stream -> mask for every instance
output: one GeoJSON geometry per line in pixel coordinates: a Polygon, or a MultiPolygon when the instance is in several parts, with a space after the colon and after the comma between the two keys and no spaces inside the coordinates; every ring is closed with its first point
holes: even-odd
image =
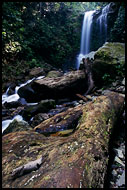
{"type": "MultiPolygon", "coordinates": [[[[20,85],[21,86],[16,86],[15,89],[15,94],[9,95],[8,94],[10,87],[8,87],[8,88],[4,94],[2,96],[2,104],[6,103],[5,102],[9,103],[8,102],[18,101],[20,97],[17,93],[18,93],[19,88],[20,88],[30,83],[34,80],[38,80],[43,78],[46,76],[40,76],[36,78],[35,77],[20,85]]],[[[10,123],[12,123],[15,118],[17,121],[24,121],[23,117],[21,115],[17,115],[15,116],[11,119],[3,120],[2,123],[2,134],[4,130],[8,127],[10,123]]],[[[24,102],[28,105],[35,105],[39,103],[27,103],[26,101],[24,102]]]]}

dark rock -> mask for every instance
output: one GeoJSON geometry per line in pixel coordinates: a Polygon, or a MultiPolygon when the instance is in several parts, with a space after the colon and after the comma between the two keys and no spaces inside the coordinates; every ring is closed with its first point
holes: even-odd
{"type": "Polygon", "coordinates": [[[49,117],[51,117],[57,114],[67,110],[69,108],[61,107],[59,108],[51,109],[48,113],[49,117]]]}
{"type": "Polygon", "coordinates": [[[34,91],[31,87],[31,84],[28,84],[24,86],[20,88],[19,87],[18,94],[21,98],[27,99],[25,100],[28,102],[36,102],[37,98],[37,97],[34,91]]]}
{"type": "Polygon", "coordinates": [[[74,108],[67,109],[67,111],[60,113],[54,116],[47,120],[46,120],[37,126],[35,127],[35,131],[39,132],[40,133],[45,135],[49,135],[53,133],[59,132],[60,130],[60,133],[55,134],[56,136],[58,135],[62,135],[62,134],[64,135],[64,129],[65,130],[71,129],[75,129],[75,128],[77,125],[78,121],[81,116],[82,112],[82,110],[81,106],[78,106],[74,108]],[[62,133],[62,130],[63,132],[63,133],[62,133]]]}
{"type": "Polygon", "coordinates": [[[4,103],[5,107],[9,109],[12,108],[16,108],[22,105],[19,101],[13,101],[11,102],[6,102],[4,103]]]}
{"type": "Polygon", "coordinates": [[[57,104],[62,104],[66,102],[70,102],[71,100],[69,98],[65,98],[63,99],[59,99],[57,100],[57,104]]]}
{"type": "Polygon", "coordinates": [[[35,115],[33,119],[30,123],[31,126],[34,127],[38,125],[45,120],[49,119],[49,115],[45,113],[40,113],[36,115],[35,115]]]}
{"type": "Polygon", "coordinates": [[[20,104],[22,105],[26,105],[27,103],[25,99],[23,98],[19,98],[18,102],[22,103],[20,104]]]}
{"type": "Polygon", "coordinates": [[[29,106],[25,107],[25,108],[21,113],[21,114],[25,120],[28,120],[35,115],[39,113],[44,113],[49,111],[50,109],[55,107],[55,100],[50,99],[48,100],[43,100],[39,103],[37,105],[29,106]]]}

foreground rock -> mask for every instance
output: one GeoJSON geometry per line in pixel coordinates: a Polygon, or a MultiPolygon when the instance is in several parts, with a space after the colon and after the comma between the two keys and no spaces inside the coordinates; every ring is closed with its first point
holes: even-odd
{"type": "Polygon", "coordinates": [[[87,89],[86,84],[86,77],[84,71],[71,71],[73,72],[69,72],[63,76],[50,78],[51,77],[46,77],[42,79],[34,81],[32,83],[20,88],[18,91],[19,96],[24,98],[29,102],[34,102],[38,101],[42,99],[52,98],[55,99],[69,97],[75,97],[75,94],[78,93],[84,92],[87,89]]]}
{"type": "Polygon", "coordinates": [[[83,114],[78,124],[74,133],[69,136],[65,137],[51,137],[46,137],[42,134],[30,131],[19,132],[11,133],[7,135],[3,136],[2,151],[2,170],[3,168],[2,177],[2,184],[3,188],[68,188],[66,187],[75,188],[104,188],[104,180],[107,169],[108,159],[108,148],[110,135],[113,130],[117,130],[117,128],[114,129],[115,124],[123,107],[124,98],[117,93],[110,92],[107,95],[98,97],[97,99],[83,106],[83,114]],[[33,160],[32,167],[30,164],[33,160]]]}

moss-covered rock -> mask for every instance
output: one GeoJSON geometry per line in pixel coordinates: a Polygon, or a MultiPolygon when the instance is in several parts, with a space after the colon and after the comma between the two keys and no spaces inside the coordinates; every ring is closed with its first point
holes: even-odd
{"type": "MultiPolygon", "coordinates": [[[[103,85],[104,85],[104,80],[109,79],[115,79],[116,75],[118,74],[117,71],[117,67],[119,66],[124,67],[125,61],[125,44],[123,43],[114,43],[106,42],[103,46],[96,51],[94,57],[94,62],[92,70],[93,74],[93,78],[95,82],[96,85],[100,87],[103,85]],[[104,77],[105,75],[105,79],[104,77]],[[107,75],[107,79],[106,77],[107,75]]],[[[110,80],[109,81],[110,83],[110,80]]]]}
{"type": "Polygon", "coordinates": [[[51,72],[47,72],[49,73],[45,76],[50,78],[59,77],[63,75],[63,73],[62,72],[56,71],[49,71],[51,72]]]}
{"type": "Polygon", "coordinates": [[[25,131],[32,130],[32,129],[28,124],[28,123],[24,121],[19,121],[15,120],[11,123],[10,124],[3,132],[3,135],[13,132],[21,131],[25,131]]]}
{"type": "Polygon", "coordinates": [[[114,42],[115,43],[107,42],[102,46],[102,47],[97,50],[94,56],[95,60],[97,59],[101,59],[102,60],[108,64],[116,64],[120,63],[125,64],[125,45],[124,43],[120,43],[114,42]]]}
{"type": "Polygon", "coordinates": [[[42,134],[34,132],[30,132],[26,131],[11,133],[3,136],[2,151],[2,187],[5,188],[65,188],[69,187],[74,188],[104,188],[104,180],[107,169],[108,159],[108,149],[110,136],[113,129],[117,131],[117,128],[114,128],[124,104],[124,98],[117,93],[109,92],[105,96],[101,96],[92,102],[90,102],[82,107],[83,109],[83,114],[75,132],[66,137],[61,137],[57,136],[46,137],[42,134]],[[29,172],[16,178],[12,180],[11,175],[13,170],[28,163],[37,159],[41,158],[45,160],[42,165],[35,171],[29,172]]]}

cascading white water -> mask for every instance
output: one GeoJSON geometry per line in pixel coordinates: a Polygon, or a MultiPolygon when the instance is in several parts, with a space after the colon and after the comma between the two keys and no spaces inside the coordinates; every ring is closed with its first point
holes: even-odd
{"type": "MultiPolygon", "coordinates": [[[[20,98],[18,94],[17,93],[19,89],[20,88],[28,84],[34,80],[38,80],[43,78],[46,76],[40,76],[36,78],[34,76],[34,78],[29,80],[25,83],[21,84],[20,86],[16,86],[15,89],[15,94],[11,95],[8,95],[8,92],[10,88],[9,86],[8,88],[4,94],[2,96],[2,104],[6,103],[4,102],[9,102],[18,101],[19,97],[20,98]]],[[[15,119],[18,121],[24,121],[22,116],[18,115],[15,116],[11,119],[9,119],[2,121],[2,134],[4,130],[8,127],[11,122],[13,122],[14,118],[15,119]]],[[[27,105],[35,105],[39,103],[37,103],[27,103],[27,105]]]]}
{"type": "Polygon", "coordinates": [[[110,8],[110,4],[109,4],[103,8],[102,11],[101,15],[98,17],[97,21],[99,25],[100,38],[102,38],[103,35],[104,41],[103,41],[100,39],[103,43],[107,41],[107,16],[110,8]]]}
{"type": "Polygon", "coordinates": [[[83,21],[82,30],[81,37],[81,41],[80,45],[81,43],[80,53],[77,58],[77,69],[79,69],[80,63],[83,57],[90,52],[90,45],[91,29],[92,23],[93,13],[96,11],[87,11],[89,12],[85,12],[84,18],[83,21]]]}

